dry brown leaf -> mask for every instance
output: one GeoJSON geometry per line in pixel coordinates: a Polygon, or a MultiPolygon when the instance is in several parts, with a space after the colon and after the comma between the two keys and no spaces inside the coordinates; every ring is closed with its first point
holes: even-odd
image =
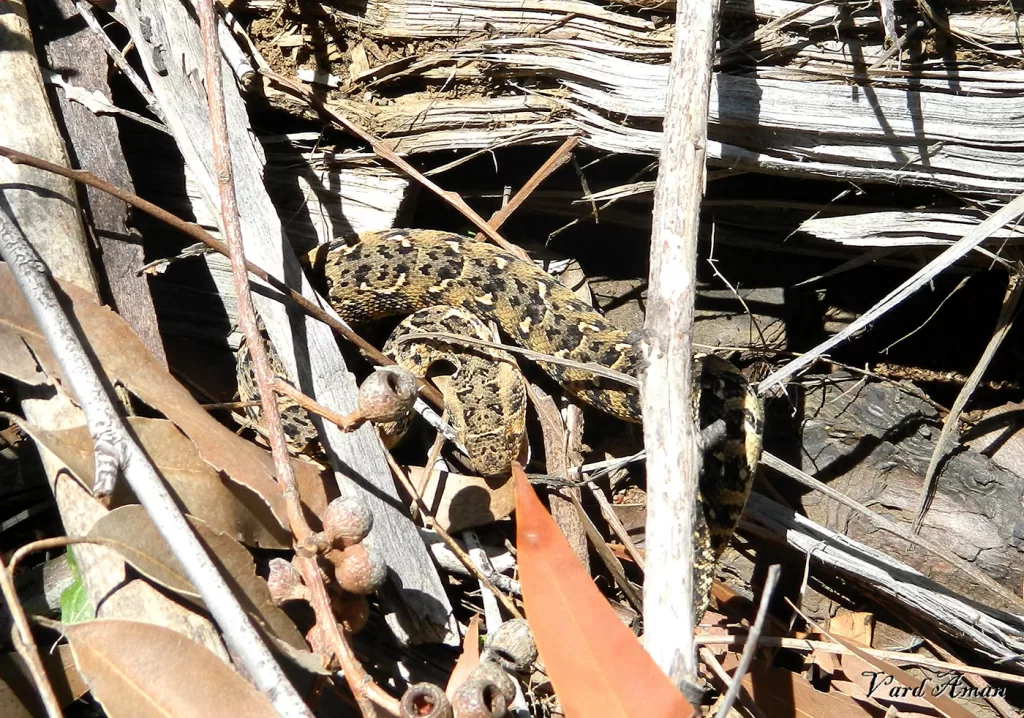
{"type": "MultiPolygon", "coordinates": [[[[173,423],[166,420],[131,417],[128,421],[142,447],[167,483],[172,495],[185,511],[202,520],[216,530],[230,535],[246,544],[270,549],[289,549],[292,544],[290,533],[278,523],[265,503],[250,490],[236,483],[225,481],[220,473],[200,457],[194,444],[173,423]]],[[[84,486],[89,487],[93,481],[93,442],[84,425],[61,431],[49,431],[25,422],[18,422],[26,432],[60,459],[84,486]]],[[[119,482],[110,503],[111,508],[137,502],[126,482],[119,482]]],[[[321,512],[324,505],[323,481],[310,482],[307,477],[305,496],[311,496],[321,512]]]]}
{"type": "MultiPolygon", "coordinates": [[[[116,548],[125,560],[146,577],[175,592],[198,601],[198,593],[143,508],[137,505],[127,505],[119,508],[100,518],[89,532],[89,538],[104,538],[119,542],[120,546],[116,548]]],[[[266,582],[255,573],[255,564],[247,549],[233,539],[189,517],[191,524],[245,610],[259,620],[275,637],[299,650],[305,650],[307,646],[301,634],[287,615],[273,603],[266,582]]]]}
{"type": "MultiPolygon", "coordinates": [[[[17,332],[12,330],[0,319],[0,356],[4,357],[3,363],[0,367],[0,373],[11,377],[23,383],[31,385],[44,385],[49,383],[46,373],[41,370],[35,358],[30,350],[17,332]]],[[[0,304],[4,301],[0,294],[0,304]]]]}
{"type": "MultiPolygon", "coordinates": [[[[510,515],[515,507],[515,496],[514,483],[509,479],[494,480],[434,470],[421,491],[424,502],[439,525],[447,531],[452,533],[478,526],[487,525],[510,515]]],[[[422,486],[426,470],[422,467],[409,467],[409,477],[416,487],[422,486]]]]}
{"type": "MultiPolygon", "coordinates": [[[[92,296],[71,284],[61,283],[63,305],[73,322],[77,324],[110,385],[121,384],[144,402],[178,425],[195,443],[202,457],[216,468],[225,472],[231,480],[248,487],[266,502],[282,526],[287,525],[287,514],[283,497],[273,477],[273,464],[269,455],[232,432],[212,418],[178,382],[161,366],[127,324],[114,312],[96,302],[92,296]]],[[[49,376],[56,381],[61,379],[61,371],[6,265],[0,265],[0,323],[8,336],[5,343],[9,344],[14,333],[29,346],[49,376]]]]}
{"type": "Polygon", "coordinates": [[[101,704],[110,718],[180,717],[197,718],[222,718],[226,715],[243,716],[247,718],[276,718],[277,714],[268,699],[208,650],[175,631],[146,623],[102,619],[66,626],[64,630],[71,646],[78,669],[87,680],[93,695],[101,704]]]}

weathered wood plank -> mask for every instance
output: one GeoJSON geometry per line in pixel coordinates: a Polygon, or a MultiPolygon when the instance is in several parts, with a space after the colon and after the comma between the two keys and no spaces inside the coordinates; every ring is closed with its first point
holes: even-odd
{"type": "MultiPolygon", "coordinates": [[[[95,232],[109,295],[115,309],[128,323],[154,356],[166,366],[166,358],[146,277],[138,274],[144,260],[143,248],[129,227],[127,206],[120,200],[93,188],[83,188],[86,209],[95,232]]],[[[107,80],[109,59],[91,29],[83,25],[71,0],[56,0],[51,4],[39,4],[33,8],[33,18],[41,25],[47,63],[52,71],[65,74],[76,88],[110,97],[111,92],[107,80]]],[[[120,145],[119,131],[114,116],[98,114],[78,102],[72,101],[65,90],[56,90],[63,127],[74,157],[73,166],[87,170],[124,189],[132,190],[132,182],[120,145]]]]}

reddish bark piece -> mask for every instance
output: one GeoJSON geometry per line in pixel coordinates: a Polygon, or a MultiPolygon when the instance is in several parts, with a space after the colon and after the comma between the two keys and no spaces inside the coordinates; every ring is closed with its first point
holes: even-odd
{"type": "Polygon", "coordinates": [[[517,543],[520,578],[527,615],[542,659],[567,717],[601,716],[605,718],[652,718],[662,716],[687,718],[694,713],[678,690],[644,650],[636,636],[619,620],[605,598],[594,585],[532,489],[521,468],[516,464],[513,469],[516,486],[517,543]]]}
{"type": "Polygon", "coordinates": [[[450,676],[446,689],[446,694],[450,701],[458,689],[480,662],[479,639],[480,615],[474,615],[470,620],[463,642],[463,650],[450,676]]]}
{"type": "Polygon", "coordinates": [[[882,718],[884,710],[869,707],[839,692],[825,693],[818,691],[802,676],[785,670],[768,668],[762,661],[755,660],[742,680],[743,685],[753,698],[756,705],[766,718],[882,718]]]}
{"type": "Polygon", "coordinates": [[[850,650],[859,658],[876,669],[883,680],[891,678],[891,682],[897,683],[912,691],[916,689],[918,693],[917,697],[923,698],[926,702],[949,718],[972,718],[973,714],[951,698],[927,685],[924,681],[916,677],[892,663],[873,656],[864,651],[854,642],[842,637],[825,632],[826,637],[841,644],[850,650]]]}

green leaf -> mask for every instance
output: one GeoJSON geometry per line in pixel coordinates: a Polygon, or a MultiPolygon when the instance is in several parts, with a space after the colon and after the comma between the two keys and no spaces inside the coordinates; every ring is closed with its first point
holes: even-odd
{"type": "Polygon", "coordinates": [[[81,575],[70,547],[65,555],[74,577],[73,583],[61,593],[60,600],[61,622],[65,624],[74,624],[95,618],[95,611],[89,602],[81,575]]]}

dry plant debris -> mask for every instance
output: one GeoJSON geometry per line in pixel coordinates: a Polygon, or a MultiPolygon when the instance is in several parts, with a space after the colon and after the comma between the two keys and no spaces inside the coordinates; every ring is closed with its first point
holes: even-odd
{"type": "Polygon", "coordinates": [[[16,627],[0,653],[0,711],[4,715],[1019,715],[1024,704],[1024,567],[1020,549],[1020,217],[1024,212],[1023,47],[1009,4],[987,0],[723,0],[707,116],[707,192],[701,207],[693,341],[698,351],[714,350],[759,381],[769,410],[761,479],[715,585],[715,606],[697,622],[698,679],[706,693],[685,693],[692,706],[643,650],[645,579],[660,570],[648,550],[648,496],[640,433],[579,408],[539,373],[526,369],[534,415],[515,480],[493,481],[468,472],[450,443],[435,437],[441,407],[415,406],[414,439],[384,451],[370,426],[348,434],[326,427],[327,456],[270,456],[236,400],[231,366],[244,320],[226,257],[186,247],[189,240],[223,248],[215,238],[232,232],[217,193],[230,161],[257,311],[282,359],[278,388],[348,431],[372,417],[358,406],[356,384],[374,371],[347,344],[354,340],[376,362],[383,330],[331,326],[345,341],[345,364],[326,325],[308,315],[316,301],[290,249],[298,254],[341,235],[393,226],[441,227],[504,243],[538,262],[629,330],[643,328],[647,313],[647,242],[663,142],[676,2],[454,0],[235,3],[203,42],[192,6],[162,0],[56,1],[0,16],[0,30],[21,48],[0,50],[0,176],[5,224],[14,222],[54,277],[60,304],[123,419],[240,606],[231,616],[256,628],[277,671],[286,665],[290,699],[260,691],[245,677],[251,657],[235,651],[221,606],[207,606],[175,539],[167,539],[124,481],[102,502],[89,493],[98,480],[86,409],[8,266],[0,266],[0,624],[16,627]],[[209,121],[204,55],[223,57],[225,129],[219,138],[209,121]],[[136,192],[184,219],[175,232],[144,218],[136,192]],[[93,177],[42,172],[48,162],[90,171],[124,191],[110,196],[93,177]],[[77,194],[66,178],[91,183],[77,194]]]}

